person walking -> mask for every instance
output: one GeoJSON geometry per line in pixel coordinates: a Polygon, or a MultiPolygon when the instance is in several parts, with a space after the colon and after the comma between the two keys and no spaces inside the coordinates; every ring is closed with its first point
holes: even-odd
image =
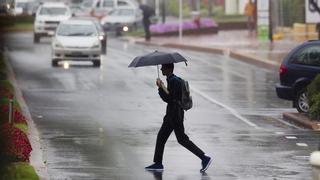
{"type": "Polygon", "coordinates": [[[150,17],[154,15],[155,13],[154,14],[154,10],[153,8],[149,6],[144,4],[140,4],[139,6],[142,11],[143,15],[143,17],[142,21],[144,29],[145,35],[145,39],[146,41],[150,41],[151,39],[150,29],[149,28],[151,24],[150,17]]]}
{"type": "Polygon", "coordinates": [[[250,35],[253,32],[254,28],[255,18],[254,20],[255,7],[254,2],[253,4],[252,0],[248,0],[247,4],[246,2],[244,13],[246,17],[247,15],[247,25],[249,32],[250,35]]]}
{"type": "Polygon", "coordinates": [[[167,103],[166,113],[163,119],[163,122],[157,136],[155,151],[153,160],[155,164],[145,167],[146,170],[155,171],[164,170],[164,167],[162,163],[164,150],[165,145],[171,133],[174,131],[178,142],[180,144],[190,151],[195,155],[201,159],[202,166],[200,170],[201,172],[205,172],[208,168],[211,162],[212,162],[212,158],[208,156],[198,147],[193,143],[185,133],[183,121],[184,121],[184,111],[180,105],[179,102],[182,96],[181,79],[177,76],[173,74],[174,64],[163,64],[161,68],[162,74],[167,77],[167,89],[163,82],[159,78],[156,80],[156,84],[158,87],[158,91],[160,96],[163,101],[167,103]]]}

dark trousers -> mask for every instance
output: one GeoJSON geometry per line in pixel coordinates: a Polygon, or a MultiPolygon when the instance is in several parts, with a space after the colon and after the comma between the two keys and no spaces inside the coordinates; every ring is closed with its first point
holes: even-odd
{"type": "Polygon", "coordinates": [[[181,110],[178,114],[172,116],[167,114],[165,115],[163,123],[158,133],[154,157],[154,162],[157,163],[162,163],[165,144],[173,130],[175,134],[178,142],[180,144],[197,156],[202,160],[204,156],[204,152],[199,148],[191,141],[190,141],[188,136],[185,134],[183,122],[183,111],[181,108],[181,110]]]}
{"type": "Polygon", "coordinates": [[[145,34],[145,40],[148,41],[151,39],[150,29],[149,28],[151,23],[149,19],[147,18],[148,19],[143,19],[143,23],[145,34]]]}

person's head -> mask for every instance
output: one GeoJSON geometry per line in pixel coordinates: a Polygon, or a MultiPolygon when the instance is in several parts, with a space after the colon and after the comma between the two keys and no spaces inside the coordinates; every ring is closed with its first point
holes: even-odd
{"type": "Polygon", "coordinates": [[[168,76],[173,73],[174,68],[174,64],[172,63],[168,64],[162,64],[161,70],[163,75],[166,76],[168,76]]]}

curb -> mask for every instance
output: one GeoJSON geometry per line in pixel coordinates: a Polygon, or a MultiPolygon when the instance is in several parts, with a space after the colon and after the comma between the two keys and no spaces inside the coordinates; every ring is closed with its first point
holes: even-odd
{"type": "Polygon", "coordinates": [[[167,44],[163,44],[162,46],[171,48],[175,48],[189,50],[197,51],[202,52],[211,53],[216,54],[223,55],[226,50],[221,48],[210,48],[198,46],[187,45],[183,44],[175,43],[165,43],[167,44]]]}
{"type": "Polygon", "coordinates": [[[289,121],[291,121],[303,127],[314,130],[319,131],[320,131],[320,122],[314,121],[313,121],[305,115],[301,113],[298,113],[286,112],[284,113],[283,114],[283,118],[289,121]]]}
{"type": "Polygon", "coordinates": [[[17,100],[21,106],[23,113],[27,118],[29,131],[28,136],[32,149],[30,156],[30,165],[31,165],[35,168],[36,172],[39,177],[39,179],[44,180],[48,179],[49,175],[48,174],[46,165],[44,163],[42,150],[40,142],[39,133],[33,120],[31,114],[27,105],[24,99],[22,92],[19,87],[17,83],[17,81],[15,77],[15,74],[9,62],[8,52],[7,49],[4,49],[4,61],[7,67],[8,77],[8,78],[14,87],[17,100]]]}
{"type": "Polygon", "coordinates": [[[230,51],[230,57],[244,62],[251,63],[252,63],[260,67],[270,69],[274,69],[276,67],[280,65],[272,61],[265,58],[261,58],[254,55],[243,53],[239,52],[235,50],[231,50],[233,51],[230,51]]]}
{"type": "Polygon", "coordinates": [[[227,48],[220,48],[204,47],[200,46],[188,45],[177,43],[162,43],[164,44],[152,42],[148,42],[141,40],[136,40],[135,38],[129,37],[124,37],[123,40],[132,42],[136,44],[146,45],[150,46],[151,45],[156,46],[160,46],[164,47],[181,49],[209,53],[221,55],[228,55],[228,56],[237,60],[241,61],[258,66],[263,68],[275,70],[274,69],[279,66],[279,64],[268,59],[259,57],[251,54],[240,52],[236,50],[231,50],[227,48]]]}

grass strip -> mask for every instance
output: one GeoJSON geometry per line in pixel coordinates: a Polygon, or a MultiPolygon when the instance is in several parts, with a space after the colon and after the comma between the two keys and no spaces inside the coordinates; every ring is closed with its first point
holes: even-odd
{"type": "Polygon", "coordinates": [[[15,127],[19,129],[25,133],[27,136],[28,130],[28,126],[25,124],[19,123],[15,123],[14,126],[15,127]]]}
{"type": "Polygon", "coordinates": [[[2,30],[6,32],[10,32],[23,31],[32,31],[33,29],[33,23],[15,23],[14,25],[10,26],[8,26],[2,27],[2,30]]]}
{"type": "Polygon", "coordinates": [[[13,163],[3,168],[1,173],[0,178],[2,180],[39,180],[39,178],[35,171],[35,170],[32,166],[27,163],[24,163],[20,162],[18,163],[13,163]]]}
{"type": "MultiPolygon", "coordinates": [[[[3,106],[9,106],[9,104],[10,100],[6,98],[2,98],[4,99],[0,99],[0,107],[3,106]]],[[[13,106],[16,110],[21,111],[21,108],[17,100],[14,99],[13,102],[13,106]]]]}

